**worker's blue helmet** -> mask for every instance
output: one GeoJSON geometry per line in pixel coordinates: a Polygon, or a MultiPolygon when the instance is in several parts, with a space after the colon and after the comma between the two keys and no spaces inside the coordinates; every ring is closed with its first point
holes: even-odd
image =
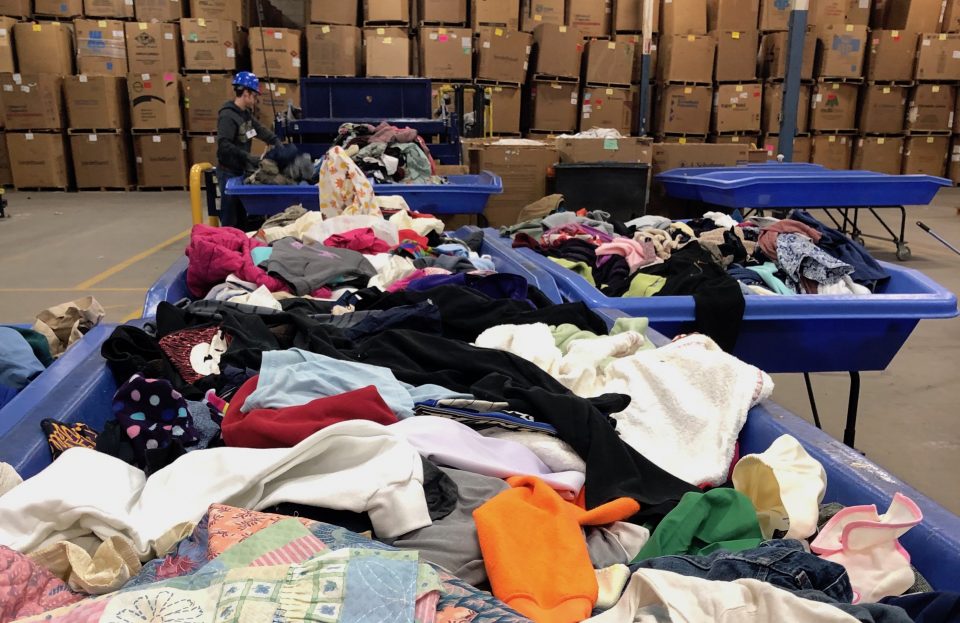
{"type": "Polygon", "coordinates": [[[258,93],[260,92],[260,85],[258,77],[254,73],[247,71],[241,71],[236,74],[232,83],[234,87],[241,87],[252,91],[258,93]]]}

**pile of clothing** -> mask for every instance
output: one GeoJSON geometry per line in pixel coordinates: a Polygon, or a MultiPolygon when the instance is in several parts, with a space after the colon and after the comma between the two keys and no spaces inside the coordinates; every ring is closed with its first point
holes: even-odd
{"type": "Polygon", "coordinates": [[[30,328],[22,326],[0,326],[0,409],[4,406],[69,348],[101,321],[105,314],[103,307],[92,297],[86,297],[55,306],[40,312],[30,328]]]}
{"type": "Polygon", "coordinates": [[[868,295],[890,276],[861,245],[821,223],[804,210],[793,210],[786,219],[756,216],[739,223],[726,214],[709,212],[699,219],[674,222],[664,217],[646,216],[624,223],[603,212],[557,212],[500,229],[501,235],[513,238],[513,247],[528,247],[581,276],[608,297],[635,297],[693,295],[696,307],[696,329],[713,337],[726,351],[735,345],[745,305],[744,296],[815,294],[844,295],[868,295]]]}
{"type": "Polygon", "coordinates": [[[366,175],[376,183],[431,184],[443,184],[445,179],[436,175],[436,165],[423,138],[419,136],[416,129],[395,127],[386,122],[377,125],[346,123],[341,126],[334,144],[345,149],[347,153],[366,175]]]}
{"type": "Polygon", "coordinates": [[[293,209],[252,233],[195,226],[188,249],[191,301],[160,305],[152,326],[118,326],[101,351],[118,385],[111,406],[51,438],[52,464],[26,481],[0,463],[0,568],[5,569],[0,620],[210,622],[219,620],[447,623],[571,623],[579,621],[803,621],[905,623],[934,609],[957,614],[960,596],[928,592],[897,538],[923,520],[914,502],[897,494],[886,510],[825,504],[826,472],[795,439],[785,434],[763,452],[739,457],[738,440],[749,410],[774,390],[770,376],[726,353],[707,335],[692,334],[655,347],[643,318],[619,319],[611,326],[582,303],[554,304],[517,275],[498,273],[481,251],[483,238],[448,239],[435,219],[401,211],[392,216],[300,214],[293,209]]]}
{"type": "Polygon", "coordinates": [[[274,147],[264,154],[256,170],[243,181],[247,184],[260,185],[316,185],[319,175],[320,162],[314,163],[309,154],[301,153],[295,144],[282,144],[274,147]]]}

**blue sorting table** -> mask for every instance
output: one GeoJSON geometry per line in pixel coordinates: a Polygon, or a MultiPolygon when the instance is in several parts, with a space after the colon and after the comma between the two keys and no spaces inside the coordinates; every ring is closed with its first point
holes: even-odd
{"type": "MultiPolygon", "coordinates": [[[[742,327],[734,352],[737,357],[771,373],[849,372],[852,380],[844,442],[854,444],[859,394],[859,371],[885,370],[921,319],[943,319],[958,316],[957,296],[917,271],[883,262],[892,278],[870,297],[838,296],[807,296],[747,297],[742,327]]],[[[617,309],[630,315],[649,317],[652,328],[669,336],[683,333],[695,319],[695,306],[692,296],[673,296],[642,298],[614,298],[605,296],[581,277],[529,249],[511,249],[511,239],[500,237],[496,230],[487,228],[484,239],[490,248],[498,247],[501,254],[513,253],[552,275],[564,300],[586,302],[590,307],[617,309]]]]}
{"type": "Polygon", "coordinates": [[[898,259],[907,260],[911,254],[905,240],[906,212],[904,205],[928,205],[940,188],[952,186],[952,182],[944,178],[925,175],[892,175],[868,171],[827,169],[819,165],[768,163],[724,168],[697,167],[673,169],[657,175],[657,181],[662,183],[668,195],[675,198],[698,201],[728,209],[749,209],[756,210],[802,208],[824,210],[837,228],[858,240],[868,237],[891,241],[896,245],[898,259]],[[867,209],[888,233],[889,238],[864,233],[859,226],[859,209],[867,209]],[[876,210],[882,208],[891,208],[900,211],[899,233],[895,232],[876,210]]]}
{"type": "MultiPolygon", "coordinates": [[[[482,214],[490,197],[503,192],[502,179],[489,171],[474,175],[454,175],[446,176],[449,183],[440,185],[376,184],[373,188],[378,195],[396,195],[404,197],[411,210],[429,214],[449,215],[454,214],[482,214]]],[[[238,199],[249,214],[271,215],[281,212],[291,205],[298,204],[309,210],[319,210],[319,197],[317,187],[306,185],[289,186],[277,185],[245,185],[240,177],[227,181],[225,193],[238,199]]]]}
{"type": "MultiPolygon", "coordinates": [[[[790,434],[800,441],[811,455],[823,464],[828,476],[827,501],[836,501],[846,505],[875,504],[884,511],[895,492],[900,492],[914,500],[924,513],[924,521],[900,539],[910,553],[913,563],[937,590],[960,591],[960,519],[917,491],[852,450],[825,435],[798,417],[767,401],[751,411],[740,437],[740,454],[763,452],[781,434],[790,434]]],[[[42,400],[23,411],[18,421],[4,433],[0,451],[0,461],[10,463],[24,478],[35,475],[50,463],[50,453],[39,422],[49,416],[67,424],[83,422],[99,430],[112,415],[111,403],[117,384],[97,348],[74,352],[79,360],[68,382],[58,383],[49,388],[42,400]]],[[[622,311],[597,309],[610,325],[622,311]]],[[[664,337],[651,334],[653,341],[662,343],[664,337]]]]}
{"type": "Polygon", "coordinates": [[[43,404],[47,405],[48,417],[54,417],[59,407],[54,403],[48,403],[47,398],[54,390],[61,387],[73,390],[78,390],[81,384],[77,375],[78,368],[86,364],[91,353],[99,355],[101,344],[111,333],[116,325],[101,324],[93,328],[63,354],[0,410],[0,437],[3,441],[2,445],[6,444],[5,436],[30,411],[43,404]]]}

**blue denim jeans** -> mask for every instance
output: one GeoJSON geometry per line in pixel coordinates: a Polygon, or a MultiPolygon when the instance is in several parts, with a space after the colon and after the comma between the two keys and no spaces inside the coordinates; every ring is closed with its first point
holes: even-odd
{"type": "Polygon", "coordinates": [[[674,572],[682,575],[720,581],[731,581],[739,579],[754,579],[766,582],[789,591],[797,591],[811,589],[819,591],[839,602],[849,604],[852,600],[852,590],[846,570],[840,565],[820,558],[814,554],[804,551],[801,542],[796,540],[772,540],[762,543],[758,548],[737,552],[719,551],[707,556],[675,555],[659,557],[645,560],[629,566],[632,572],[638,569],[656,569],[674,572]]]}

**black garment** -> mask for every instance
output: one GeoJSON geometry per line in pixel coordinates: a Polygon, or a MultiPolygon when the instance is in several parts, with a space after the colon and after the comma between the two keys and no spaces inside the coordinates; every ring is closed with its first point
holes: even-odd
{"type": "Polygon", "coordinates": [[[144,453],[144,461],[140,462],[135,453],[131,441],[120,424],[115,419],[107,421],[102,432],[97,439],[96,450],[119,459],[130,465],[141,469],[149,476],[172,464],[176,460],[187,453],[180,440],[173,440],[165,446],[160,448],[146,449],[144,453]]]}
{"type": "Polygon", "coordinates": [[[448,338],[472,342],[486,329],[503,324],[523,324],[544,323],[550,325],[569,323],[598,334],[607,334],[607,328],[603,320],[582,303],[556,305],[534,310],[528,302],[509,299],[493,299],[486,295],[470,288],[459,286],[441,286],[421,292],[405,291],[387,294],[375,299],[361,302],[357,309],[383,309],[404,305],[409,305],[429,300],[440,309],[443,330],[442,335],[448,338]]]}
{"type": "Polygon", "coordinates": [[[650,265],[639,270],[643,273],[667,278],[664,287],[653,296],[693,295],[695,306],[695,329],[711,337],[725,352],[733,352],[742,322],[745,305],[743,294],[736,280],[729,276],[712,258],[711,254],[696,242],[691,242],[671,254],[670,259],[661,264],[650,265]]]}
{"type": "Polygon", "coordinates": [[[269,145],[279,145],[279,140],[273,132],[259,123],[251,111],[241,109],[232,101],[228,101],[220,108],[217,129],[217,151],[218,171],[225,177],[234,177],[250,173],[256,168],[260,158],[251,154],[252,138],[256,137],[269,145]]]}
{"type": "Polygon", "coordinates": [[[434,522],[447,516],[456,508],[458,501],[458,488],[455,481],[430,461],[425,458],[421,457],[423,468],[423,487],[430,517],[434,522]]]}
{"type": "Polygon", "coordinates": [[[918,623],[936,623],[960,621],[960,593],[952,592],[932,592],[907,595],[898,597],[888,597],[881,600],[881,604],[903,608],[910,617],[918,623]]]}
{"type": "Polygon", "coordinates": [[[366,512],[360,513],[344,510],[337,510],[311,506],[295,503],[282,503],[271,507],[265,508],[260,512],[304,518],[329,524],[358,533],[373,532],[372,522],[366,512]]]}
{"type": "Polygon", "coordinates": [[[589,400],[575,396],[552,377],[534,364],[507,352],[478,348],[463,342],[407,331],[387,331],[375,337],[360,341],[353,350],[339,352],[322,343],[319,336],[314,336],[314,349],[325,354],[390,368],[399,380],[416,385],[435,383],[456,391],[468,392],[484,400],[508,402],[510,409],[526,413],[555,427],[559,437],[571,445],[586,462],[586,505],[591,508],[620,497],[630,497],[640,502],[641,508],[636,520],[658,520],[675,506],[685,492],[699,490],[656,466],[620,439],[606,414],[624,410],[629,403],[629,396],[610,394],[589,400]]]}
{"type": "Polygon", "coordinates": [[[629,264],[625,257],[618,255],[607,255],[602,263],[593,269],[592,274],[594,281],[605,296],[612,297],[621,297],[629,289],[632,277],[629,264]]]}
{"type": "MultiPolygon", "coordinates": [[[[123,325],[117,327],[101,346],[101,354],[119,384],[129,379],[133,374],[138,373],[147,378],[164,379],[170,381],[174,388],[188,400],[201,400],[207,387],[201,385],[203,379],[196,385],[187,384],[160,348],[157,338],[149,335],[143,330],[135,326],[123,325]]],[[[165,305],[174,306],[161,302],[161,307],[165,305]]]]}

